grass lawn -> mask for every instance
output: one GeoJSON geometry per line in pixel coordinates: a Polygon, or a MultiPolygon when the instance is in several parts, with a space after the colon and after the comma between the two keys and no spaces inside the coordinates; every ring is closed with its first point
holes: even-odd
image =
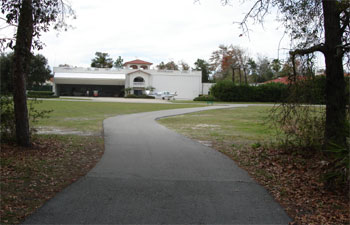
{"type": "Polygon", "coordinates": [[[167,127],[212,147],[230,157],[241,167],[247,171],[258,182],[265,187],[284,208],[294,221],[292,224],[346,224],[350,221],[349,214],[350,207],[348,195],[342,191],[330,190],[326,188],[321,178],[321,176],[327,168],[327,163],[329,159],[321,154],[312,154],[307,156],[299,154],[288,152],[278,147],[278,145],[269,145],[270,142],[277,144],[273,129],[267,124],[270,106],[251,106],[246,108],[240,108],[213,110],[161,119],[159,122],[167,127]]]}
{"type": "Polygon", "coordinates": [[[41,119],[35,126],[54,127],[73,130],[93,132],[100,132],[102,129],[102,121],[106,118],[118,115],[125,114],[144,112],[180,108],[201,107],[201,105],[193,104],[148,104],[126,103],[100,102],[67,101],[42,101],[41,103],[35,104],[35,108],[39,110],[53,110],[53,112],[49,114],[49,118],[41,119]]]}
{"type": "Polygon", "coordinates": [[[273,129],[269,129],[268,118],[268,113],[271,108],[270,106],[251,106],[247,107],[227,109],[212,110],[166,118],[159,120],[160,123],[185,135],[197,140],[205,141],[209,139],[215,142],[224,142],[230,145],[237,145],[252,144],[256,142],[263,142],[270,141],[274,133],[273,129]]]}

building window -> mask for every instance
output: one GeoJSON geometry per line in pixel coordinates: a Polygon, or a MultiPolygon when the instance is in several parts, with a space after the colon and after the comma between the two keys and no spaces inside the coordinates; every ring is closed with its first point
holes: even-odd
{"type": "Polygon", "coordinates": [[[135,77],[133,81],[136,82],[144,82],[144,79],[141,77],[136,77],[136,79],[135,77]]]}
{"type": "Polygon", "coordinates": [[[138,69],[138,66],[136,65],[131,65],[129,66],[133,69],[138,69]]]}
{"type": "Polygon", "coordinates": [[[149,69],[148,68],[148,66],[146,65],[142,65],[141,68],[145,70],[149,69]]]}

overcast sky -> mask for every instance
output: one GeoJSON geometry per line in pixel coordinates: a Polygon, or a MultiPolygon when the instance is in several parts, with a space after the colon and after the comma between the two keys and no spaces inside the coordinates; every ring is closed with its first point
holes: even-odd
{"type": "MultiPolygon", "coordinates": [[[[240,37],[241,31],[235,21],[241,21],[253,1],[248,1],[242,5],[242,1],[233,0],[231,6],[223,6],[220,0],[201,0],[199,4],[191,0],[70,0],[72,6],[76,13],[77,18],[68,22],[75,28],[62,32],[51,31],[42,35],[41,40],[47,45],[39,52],[48,58],[51,67],[63,64],[86,67],[90,66],[91,60],[97,51],[109,53],[114,60],[120,55],[126,62],[137,58],[151,62],[156,65],[162,61],[166,62],[172,59],[176,62],[183,60],[192,66],[197,58],[208,60],[212,52],[217,49],[220,44],[228,45],[233,44],[246,49],[250,57],[266,56],[272,59],[278,57],[278,45],[283,35],[284,29],[282,25],[275,21],[275,15],[268,16],[263,28],[260,24],[250,25],[250,39],[246,36],[240,37]]],[[[281,43],[279,55],[279,59],[285,59],[291,42],[286,35],[281,43]]]]}

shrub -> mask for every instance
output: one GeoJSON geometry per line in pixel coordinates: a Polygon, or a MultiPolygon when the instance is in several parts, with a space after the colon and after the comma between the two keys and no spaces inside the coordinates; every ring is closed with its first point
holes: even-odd
{"type": "Polygon", "coordinates": [[[151,99],[155,99],[155,97],[154,96],[144,95],[146,94],[138,95],[130,94],[125,97],[127,98],[138,98],[151,99]]]}
{"type": "Polygon", "coordinates": [[[328,146],[330,147],[325,151],[328,153],[330,160],[329,164],[328,164],[324,174],[323,173],[323,178],[325,181],[327,187],[333,189],[339,187],[345,187],[348,191],[349,189],[350,176],[349,172],[350,166],[350,141],[348,138],[347,142],[347,146],[343,147],[336,144],[332,144],[328,146]]]}
{"type": "Polygon", "coordinates": [[[282,99],[285,99],[287,95],[287,85],[280,83],[270,83],[262,85],[253,87],[255,96],[253,101],[264,102],[280,102],[284,100],[282,99]]]}
{"type": "Polygon", "coordinates": [[[55,98],[59,96],[54,96],[54,92],[50,91],[28,91],[27,96],[31,98],[55,98]]]}
{"type": "Polygon", "coordinates": [[[214,97],[223,101],[234,102],[257,102],[255,101],[264,102],[281,102],[287,94],[287,85],[275,83],[271,83],[258,86],[240,85],[236,85],[231,81],[225,80],[227,81],[220,81],[211,88],[211,92],[214,97]]]}
{"type": "MultiPolygon", "coordinates": [[[[0,125],[1,129],[1,141],[4,142],[9,142],[14,141],[16,136],[15,129],[15,124],[14,107],[13,98],[9,96],[0,96],[1,116],[1,121],[0,125]]],[[[40,111],[35,109],[34,104],[37,104],[41,102],[37,100],[33,100],[28,102],[28,104],[29,120],[31,124],[30,131],[31,135],[37,131],[33,128],[33,124],[37,123],[39,119],[48,117],[48,114],[52,112],[52,110],[42,110],[40,111]]]]}
{"type": "Polygon", "coordinates": [[[216,98],[214,96],[206,95],[202,95],[193,99],[195,100],[193,101],[216,101],[216,98]]]}
{"type": "MultiPolygon", "coordinates": [[[[251,102],[287,102],[291,100],[295,102],[309,104],[325,104],[326,76],[315,76],[317,77],[312,77],[301,80],[292,85],[287,85],[280,83],[273,83],[263,84],[258,86],[238,85],[228,80],[220,81],[213,85],[210,91],[215,98],[223,101],[234,102],[244,102],[242,101],[251,102]]],[[[346,87],[346,94],[347,102],[350,102],[350,90],[349,85],[350,81],[350,77],[345,77],[346,87]]]]}
{"type": "Polygon", "coordinates": [[[5,140],[5,141],[9,140],[13,140],[15,136],[15,124],[14,107],[12,98],[8,96],[0,96],[1,117],[1,121],[0,125],[1,129],[1,141],[5,140]]]}
{"type": "Polygon", "coordinates": [[[29,90],[36,91],[49,91],[51,92],[53,88],[51,85],[45,85],[41,86],[37,85],[35,85],[29,90]]]}

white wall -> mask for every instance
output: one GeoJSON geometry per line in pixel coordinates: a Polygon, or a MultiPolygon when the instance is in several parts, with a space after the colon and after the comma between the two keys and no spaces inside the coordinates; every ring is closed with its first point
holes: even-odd
{"type": "Polygon", "coordinates": [[[208,95],[211,87],[216,83],[202,83],[202,94],[204,95],[208,95]]]}
{"type": "Polygon", "coordinates": [[[150,78],[149,79],[150,75],[142,72],[137,72],[127,75],[128,78],[126,79],[130,82],[128,84],[129,86],[127,87],[133,87],[133,82],[136,77],[141,77],[143,78],[145,83],[144,87],[146,88],[146,87],[150,86],[150,80],[149,82],[150,78]]]}
{"type": "Polygon", "coordinates": [[[191,100],[197,97],[201,94],[201,75],[179,74],[180,73],[174,74],[169,74],[160,72],[156,74],[152,74],[151,85],[155,88],[154,92],[164,91],[168,91],[172,93],[177,91],[176,99],[187,99],[191,100]]]}

